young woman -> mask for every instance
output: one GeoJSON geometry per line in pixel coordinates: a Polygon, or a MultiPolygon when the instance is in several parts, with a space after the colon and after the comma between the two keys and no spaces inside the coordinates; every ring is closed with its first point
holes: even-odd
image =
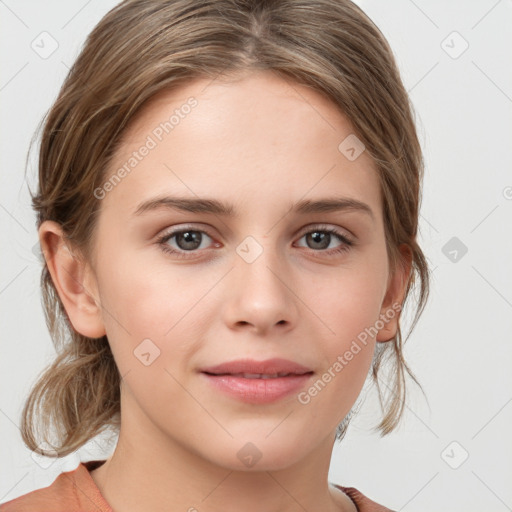
{"type": "Polygon", "coordinates": [[[400,314],[415,283],[419,285],[415,322],[428,297],[428,266],[416,239],[423,163],[410,105],[391,52],[382,34],[357,6],[347,0],[170,0],[128,0],[111,10],[91,33],[46,120],[40,147],[39,190],[32,196],[45,263],[41,280],[48,323],[59,354],[31,392],[23,411],[22,434],[27,447],[44,456],[47,442],[60,458],[76,450],[109,427],[120,432],[114,453],[109,458],[81,463],[74,471],[63,472],[51,485],[2,504],[0,511],[273,511],[388,511],[357,489],[327,481],[333,443],[344,436],[353,406],[369,374],[377,383],[384,360],[392,369],[391,395],[383,402],[382,435],[393,431],[401,416],[405,398],[404,373],[410,372],[403,358],[400,314]]]}

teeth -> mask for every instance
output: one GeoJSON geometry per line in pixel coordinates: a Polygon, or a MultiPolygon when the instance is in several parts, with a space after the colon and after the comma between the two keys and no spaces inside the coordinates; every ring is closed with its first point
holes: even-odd
{"type": "Polygon", "coordinates": [[[289,375],[289,373],[283,372],[284,373],[270,374],[257,374],[245,373],[231,374],[236,377],[241,377],[249,379],[268,379],[287,376],[289,375]]]}

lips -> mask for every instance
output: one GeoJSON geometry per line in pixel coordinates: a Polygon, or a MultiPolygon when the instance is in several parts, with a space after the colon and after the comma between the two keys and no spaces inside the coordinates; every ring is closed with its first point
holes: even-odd
{"type": "Polygon", "coordinates": [[[231,397],[247,403],[260,404],[275,402],[294,392],[298,392],[304,386],[314,373],[311,369],[289,360],[275,358],[263,361],[257,361],[248,359],[231,361],[203,369],[201,373],[210,385],[231,397]]]}

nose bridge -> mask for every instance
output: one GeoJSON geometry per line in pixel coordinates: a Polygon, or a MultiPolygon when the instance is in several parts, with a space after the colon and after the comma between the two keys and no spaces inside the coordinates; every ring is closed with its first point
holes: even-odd
{"type": "Polygon", "coordinates": [[[273,292],[277,292],[283,285],[279,275],[284,269],[283,260],[283,255],[279,254],[279,243],[271,236],[262,236],[257,238],[249,234],[236,248],[237,258],[236,265],[237,269],[236,274],[241,279],[241,283],[252,287],[256,286],[264,291],[270,287],[271,289],[278,288],[273,292]]]}
{"type": "Polygon", "coordinates": [[[297,314],[296,305],[287,284],[286,262],[279,250],[279,245],[275,237],[270,236],[257,238],[249,235],[236,248],[235,268],[232,273],[232,279],[235,281],[228,310],[230,323],[250,323],[259,330],[265,330],[282,321],[294,323],[297,314]]]}

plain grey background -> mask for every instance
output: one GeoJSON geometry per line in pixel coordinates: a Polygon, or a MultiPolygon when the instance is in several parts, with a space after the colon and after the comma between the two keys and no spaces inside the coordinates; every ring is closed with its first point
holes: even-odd
{"type": "MultiPolygon", "coordinates": [[[[431,0],[356,1],[388,37],[415,108],[426,164],[421,223],[421,242],[433,270],[431,300],[406,345],[405,356],[428,396],[428,405],[412,382],[406,411],[401,428],[384,438],[370,431],[380,417],[374,393],[370,390],[359,415],[353,420],[345,440],[335,447],[329,478],[332,482],[356,487],[376,501],[398,511],[512,511],[512,442],[509,435],[512,418],[512,264],[511,222],[512,216],[512,29],[512,4],[511,0],[451,1],[431,0]]],[[[23,401],[38,373],[53,359],[54,351],[43,316],[39,285],[41,265],[33,250],[38,239],[24,172],[28,145],[38,123],[56,97],[62,81],[90,30],[117,1],[110,0],[28,1],[0,0],[0,60],[1,156],[0,219],[2,258],[0,267],[1,363],[0,427],[1,431],[0,503],[51,483],[60,472],[74,469],[80,461],[106,457],[111,451],[93,442],[69,457],[55,461],[34,457],[21,441],[18,425],[23,401]]],[[[27,178],[34,189],[35,162],[29,164],[27,178]]]]}

